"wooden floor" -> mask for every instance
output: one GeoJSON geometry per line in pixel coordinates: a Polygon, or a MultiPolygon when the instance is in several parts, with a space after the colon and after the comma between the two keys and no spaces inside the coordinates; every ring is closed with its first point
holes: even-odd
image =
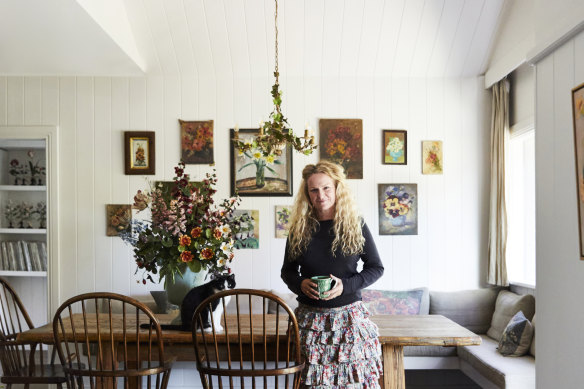
{"type": "Polygon", "coordinates": [[[479,389],[482,388],[460,370],[405,370],[406,389],[479,389]]]}

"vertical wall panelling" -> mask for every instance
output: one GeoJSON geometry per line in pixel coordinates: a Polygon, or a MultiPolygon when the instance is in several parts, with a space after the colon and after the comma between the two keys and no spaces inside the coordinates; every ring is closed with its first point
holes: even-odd
{"type": "MultiPolygon", "coordinates": [[[[130,130],[130,85],[128,77],[111,78],[111,164],[112,168],[111,185],[112,189],[110,201],[111,204],[128,204],[132,198],[129,185],[129,176],[124,175],[124,131],[130,130]]],[[[135,282],[135,277],[126,275],[133,275],[135,268],[131,254],[132,250],[117,237],[110,237],[113,251],[111,275],[113,291],[122,294],[129,294],[132,286],[135,282]]],[[[99,234],[105,234],[104,230],[99,232],[99,234]]]]}
{"type": "Polygon", "coordinates": [[[0,76],[0,125],[6,125],[7,123],[7,78],[4,76],[0,76]]]}
{"type": "Polygon", "coordinates": [[[28,125],[41,124],[41,77],[26,77],[24,84],[24,112],[25,116],[24,120],[24,124],[28,125]]]}
{"type": "Polygon", "coordinates": [[[79,292],[86,292],[93,291],[95,287],[95,273],[94,268],[95,254],[94,250],[95,244],[95,230],[93,221],[96,216],[94,207],[95,195],[95,167],[94,155],[95,151],[94,112],[94,79],[89,77],[78,77],[77,82],[77,115],[76,120],[77,134],[76,143],[78,168],[77,173],[77,196],[79,200],[77,204],[76,216],[78,228],[77,252],[79,292]]]}
{"type": "Polygon", "coordinates": [[[580,310],[574,311],[572,304],[562,302],[560,296],[578,296],[584,293],[582,278],[584,262],[579,259],[577,192],[574,168],[574,153],[571,100],[571,89],[584,81],[582,50],[584,46],[584,34],[582,32],[536,64],[536,135],[535,144],[536,166],[536,261],[538,333],[538,348],[547,351],[537,356],[536,363],[538,387],[577,387],[584,378],[584,374],[575,359],[581,354],[584,341],[584,313],[580,310]],[[556,337],[558,333],[574,334],[566,339],[556,337]],[[568,321],[557,321],[558,317],[569,316],[573,319],[568,321]],[[548,204],[563,204],[560,210],[548,204]]]}
{"type": "Polygon", "coordinates": [[[43,77],[41,80],[41,118],[42,124],[51,125],[55,125],[59,123],[59,79],[56,77],[43,77]]]}
{"type": "Polygon", "coordinates": [[[94,144],[93,166],[95,167],[95,180],[93,212],[94,216],[95,256],[94,268],[95,278],[95,291],[113,291],[112,276],[113,262],[112,262],[114,238],[105,235],[107,222],[105,215],[105,204],[112,204],[112,175],[116,172],[112,168],[112,154],[121,152],[118,150],[112,150],[112,102],[111,95],[112,87],[110,78],[98,77],[94,81],[95,92],[94,113],[94,129],[95,133],[94,144]]]}
{"type": "MultiPolygon", "coordinates": [[[[298,135],[302,134],[305,121],[309,121],[318,139],[319,118],[356,117],[364,120],[364,180],[349,180],[359,206],[375,238],[386,268],[385,274],[374,287],[400,289],[426,285],[433,289],[453,289],[477,286],[483,281],[478,276],[482,253],[475,246],[484,241],[486,196],[479,196],[480,185],[488,181],[485,141],[489,131],[480,117],[486,93],[474,79],[410,79],[292,76],[283,83],[285,111],[298,135]],[[415,236],[378,236],[377,183],[418,183],[419,234],[415,236]],[[404,129],[408,131],[408,166],[394,166],[381,164],[381,129],[404,129]],[[444,139],[445,175],[421,176],[421,140],[444,139]]],[[[180,154],[179,119],[215,121],[215,168],[219,177],[218,198],[230,196],[229,130],[236,121],[241,128],[256,127],[260,117],[265,120],[272,107],[269,90],[273,77],[248,77],[215,79],[211,77],[174,77],[154,75],[146,78],[44,78],[40,80],[16,77],[5,78],[0,94],[6,95],[7,117],[23,125],[29,112],[39,120],[59,126],[61,167],[59,171],[60,223],[63,232],[60,244],[60,300],[87,290],[108,290],[140,296],[163,285],[137,284],[131,249],[118,238],[105,236],[105,204],[131,204],[135,190],[147,187],[143,176],[124,176],[123,132],[130,130],[156,131],[157,174],[149,180],[171,180],[180,154]],[[25,89],[30,96],[40,96],[40,104],[25,104],[25,89]]],[[[240,208],[260,210],[260,250],[237,250],[233,268],[237,276],[238,286],[287,290],[278,276],[286,240],[274,240],[274,206],[281,204],[293,205],[293,197],[244,197],[240,208]]],[[[293,190],[298,191],[303,166],[320,160],[318,151],[310,156],[294,155],[293,190]]],[[[204,165],[189,165],[188,170],[196,180],[212,169],[204,165]]]]}
{"type": "Polygon", "coordinates": [[[20,125],[24,124],[24,77],[9,77],[7,80],[7,91],[8,95],[7,102],[7,124],[12,125],[20,125]]]}
{"type": "Polygon", "coordinates": [[[60,166],[59,177],[59,199],[61,203],[59,216],[63,240],[60,243],[60,279],[65,281],[60,286],[62,302],[68,298],[78,294],[77,267],[78,254],[77,249],[77,233],[78,229],[77,212],[77,157],[76,141],[77,137],[76,116],[77,95],[76,90],[76,77],[65,77],[60,79],[59,86],[59,129],[60,133],[59,142],[60,166]]]}

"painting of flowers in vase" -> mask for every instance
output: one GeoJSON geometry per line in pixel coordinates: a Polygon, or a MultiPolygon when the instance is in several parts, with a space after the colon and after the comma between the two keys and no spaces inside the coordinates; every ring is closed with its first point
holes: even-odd
{"type": "Polygon", "coordinates": [[[292,206],[280,205],[275,205],[275,238],[287,238],[288,234],[291,214],[292,210],[292,206]]]}
{"type": "Polygon", "coordinates": [[[185,164],[214,164],[213,145],[213,120],[203,121],[183,121],[179,119],[181,131],[181,158],[185,164]]]}
{"type": "Polygon", "coordinates": [[[237,249],[259,249],[259,210],[235,210],[229,223],[234,240],[233,247],[237,249]]]}
{"type": "Polygon", "coordinates": [[[422,141],[422,174],[443,174],[443,160],[442,141],[422,141]]]}
{"type": "Polygon", "coordinates": [[[362,155],[363,143],[362,138],[363,134],[362,119],[319,119],[320,143],[320,158],[340,164],[345,170],[346,177],[350,179],[363,179],[363,153],[362,155]]]}
{"type": "MultiPolygon", "coordinates": [[[[237,190],[238,196],[292,196],[292,150],[290,145],[286,145],[282,151],[281,155],[272,154],[267,156],[263,155],[257,145],[257,136],[260,129],[239,129],[238,134],[238,139],[251,146],[249,150],[245,151],[238,150],[232,143],[231,150],[231,192],[233,196],[237,190]]],[[[231,128],[231,140],[235,135],[234,130],[231,128]]]]}
{"type": "Polygon", "coordinates": [[[121,233],[127,231],[130,227],[130,223],[132,218],[131,213],[131,206],[128,204],[106,204],[106,236],[117,236],[121,233]]]}
{"type": "Polygon", "coordinates": [[[418,235],[418,211],[417,184],[378,184],[379,218],[379,235],[418,235]]]}
{"type": "Polygon", "coordinates": [[[404,130],[383,130],[383,164],[407,165],[407,132],[404,130]]]}

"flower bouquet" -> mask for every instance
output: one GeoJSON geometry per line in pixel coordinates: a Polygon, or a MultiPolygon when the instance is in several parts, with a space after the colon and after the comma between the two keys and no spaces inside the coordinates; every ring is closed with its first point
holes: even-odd
{"type": "Polygon", "coordinates": [[[146,192],[138,191],[134,198],[133,206],[139,212],[149,209],[151,213],[151,221],[132,220],[133,233],[121,234],[122,239],[134,246],[135,260],[138,268],[135,272],[142,271],[142,282],[150,281],[155,282],[152,275],[159,275],[159,281],[165,280],[165,286],[169,281],[174,283],[176,275],[182,276],[188,268],[195,273],[205,270],[215,274],[229,271],[228,264],[233,258],[233,242],[229,219],[240,201],[238,197],[223,200],[219,206],[215,206],[212,196],[217,191],[213,188],[217,182],[216,173],[208,174],[202,182],[189,182],[189,175],[184,173],[185,164],[181,161],[175,169],[174,184],[165,186],[162,182],[146,192]]]}
{"type": "Polygon", "coordinates": [[[256,140],[247,137],[243,142],[244,144],[250,146],[249,150],[238,150],[238,156],[242,158],[247,158],[250,162],[243,164],[238,170],[239,173],[248,166],[255,165],[256,171],[256,185],[259,189],[265,186],[265,169],[267,169],[276,176],[279,174],[270,166],[276,164],[278,165],[282,164],[275,154],[268,154],[267,156],[262,153],[261,149],[256,140]]]}

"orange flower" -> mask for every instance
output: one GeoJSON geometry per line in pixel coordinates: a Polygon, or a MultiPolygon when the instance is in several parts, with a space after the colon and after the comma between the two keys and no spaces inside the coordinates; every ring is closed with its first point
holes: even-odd
{"type": "Polygon", "coordinates": [[[196,239],[197,238],[201,236],[202,230],[200,227],[196,227],[191,230],[191,236],[196,239]]]}
{"type": "Polygon", "coordinates": [[[204,248],[201,252],[200,257],[201,259],[206,260],[213,258],[214,254],[213,250],[210,248],[204,248]]]}
{"type": "Polygon", "coordinates": [[[220,239],[222,236],[222,231],[218,228],[217,227],[214,231],[214,236],[216,239],[220,239]]]}
{"type": "Polygon", "coordinates": [[[189,251],[183,251],[180,256],[182,261],[185,262],[191,262],[193,259],[193,254],[189,251]]]}
{"type": "Polygon", "coordinates": [[[183,246],[189,246],[191,243],[191,238],[187,235],[181,235],[179,239],[179,244],[183,246]]]}

